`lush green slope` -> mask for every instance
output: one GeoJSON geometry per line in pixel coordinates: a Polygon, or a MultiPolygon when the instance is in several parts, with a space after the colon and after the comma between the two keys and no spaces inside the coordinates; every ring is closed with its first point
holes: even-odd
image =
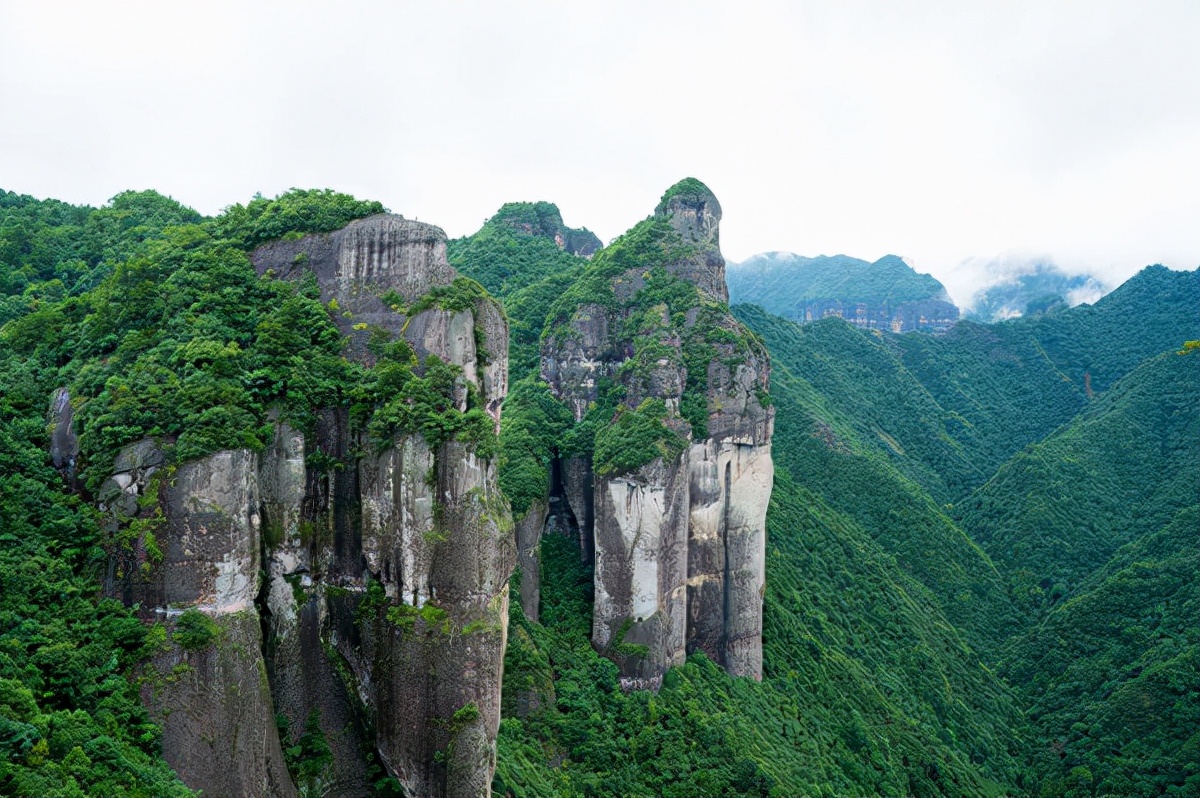
{"type": "Polygon", "coordinates": [[[121,195],[107,208],[94,210],[0,192],[0,293],[6,327],[0,328],[0,539],[0,794],[28,796],[191,796],[161,760],[158,729],[149,720],[139,698],[134,666],[162,640],[116,601],[98,599],[97,579],[105,563],[104,537],[91,506],[64,491],[61,477],[47,463],[49,440],[45,420],[49,397],[59,383],[59,365],[69,356],[66,317],[77,305],[69,296],[84,293],[145,241],[159,236],[164,226],[198,218],[195,213],[155,193],[121,195]]]}
{"type": "Polygon", "coordinates": [[[1012,642],[1003,670],[1023,694],[1039,739],[1034,764],[1043,777],[1042,795],[1102,795],[1143,796],[1200,794],[1200,607],[1200,503],[1178,513],[1168,524],[1118,551],[1106,566],[1083,582],[1074,597],[1055,608],[1039,626],[1012,642]]]}
{"type": "Polygon", "coordinates": [[[907,335],[891,338],[904,365],[947,413],[958,414],[971,429],[971,459],[980,472],[988,475],[1028,444],[1040,440],[1080,412],[1093,394],[1103,391],[1147,359],[1179,345],[1183,340],[1200,338],[1200,271],[1178,272],[1155,266],[1146,268],[1092,306],[1082,306],[1056,314],[987,325],[962,321],[944,336],[907,335]]]}
{"type": "Polygon", "coordinates": [[[614,666],[594,652],[589,644],[590,575],[578,565],[577,544],[556,536],[544,540],[542,624],[531,624],[515,611],[506,668],[505,697],[508,719],[502,722],[497,790],[514,796],[551,795],[996,795],[1020,779],[1018,731],[1022,723],[1007,688],[974,656],[960,634],[944,619],[936,600],[852,521],[780,472],[769,513],[763,683],[731,678],[700,655],[669,674],[659,694],[620,692],[614,666]],[[513,715],[530,705],[538,707],[522,719],[513,715]]]}
{"type": "Polygon", "coordinates": [[[1113,386],[1073,422],[1040,443],[1032,445],[1001,467],[992,479],[956,508],[963,525],[1010,575],[1013,596],[1026,610],[1040,610],[1070,594],[1087,576],[1105,564],[1116,549],[1166,525],[1181,509],[1200,503],[1200,413],[1196,412],[1200,389],[1200,357],[1169,352],[1152,359],[1113,386]]]}
{"type": "Polygon", "coordinates": [[[505,296],[555,274],[576,272],[582,260],[576,253],[591,255],[601,244],[587,229],[573,229],[565,226],[556,206],[550,203],[507,203],[473,235],[448,242],[448,259],[461,274],[475,279],[496,296],[505,296]]]}
{"type": "Polygon", "coordinates": [[[863,333],[836,319],[800,326],[748,306],[738,306],[737,315],[765,339],[773,358],[772,395],[778,412],[773,449],[776,465],[789,469],[797,481],[866,530],[881,548],[936,596],[946,616],[980,649],[988,649],[1015,628],[1016,620],[1006,592],[1006,582],[987,557],[948,515],[945,503],[953,493],[942,480],[941,472],[956,477],[958,491],[972,472],[967,448],[950,436],[968,429],[957,418],[944,412],[896,358],[880,337],[863,333]]]}
{"type": "Polygon", "coordinates": [[[880,451],[901,473],[917,482],[941,503],[954,503],[989,478],[1011,456],[1065,424],[1088,405],[1088,391],[1099,393],[1146,360],[1189,339],[1200,338],[1200,271],[1174,272],[1161,267],[1149,267],[1093,306],[1075,308],[1059,314],[989,325],[962,321],[944,335],[911,334],[895,335],[857,330],[835,318],[800,327],[750,306],[738,306],[735,314],[766,340],[775,360],[786,364],[824,399],[826,410],[854,429],[860,441],[880,451]]]}
{"type": "MultiPolygon", "coordinates": [[[[972,423],[959,415],[945,410],[897,356],[890,336],[858,330],[839,319],[828,319],[808,325],[798,325],[749,305],[735,306],[735,314],[766,341],[774,363],[785,365],[790,373],[804,382],[808,396],[820,398],[821,408],[813,407],[811,412],[824,416],[827,424],[838,422],[853,431],[855,440],[884,456],[895,469],[919,484],[942,503],[948,503],[988,476],[974,461],[980,457],[972,423]]],[[[791,425],[779,425],[785,434],[791,425]]]]}

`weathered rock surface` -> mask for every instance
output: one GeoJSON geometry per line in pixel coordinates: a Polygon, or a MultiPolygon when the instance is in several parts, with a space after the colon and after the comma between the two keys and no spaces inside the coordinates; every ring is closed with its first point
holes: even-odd
{"type": "MultiPolygon", "coordinates": [[[[499,492],[494,463],[476,456],[470,446],[451,440],[431,449],[421,434],[402,434],[382,449],[351,427],[343,410],[321,413],[311,445],[334,469],[307,468],[298,513],[300,527],[311,529],[306,568],[297,581],[305,601],[299,620],[302,635],[316,635],[348,677],[342,680],[375,730],[377,758],[411,795],[488,795],[495,766],[495,740],[499,723],[501,670],[507,630],[507,582],[518,556],[508,505],[499,492]]],[[[445,236],[438,228],[385,215],[358,221],[337,233],[270,245],[253,254],[256,268],[290,278],[314,273],[326,303],[334,302],[340,327],[351,337],[353,355],[370,364],[363,324],[405,339],[420,359],[433,356],[463,369],[453,397],[459,410],[466,411],[473,390],[497,425],[507,386],[507,324],[497,303],[481,297],[464,308],[427,303],[413,315],[403,315],[432,289],[450,284],[456,275],[445,259],[445,236]]],[[[329,684],[315,665],[303,669],[306,684],[329,684]]],[[[269,556],[299,564],[304,559],[290,554],[284,549],[269,556]]],[[[321,713],[352,714],[353,707],[323,707],[321,713]]],[[[276,673],[287,668],[276,656],[276,673]]],[[[285,647],[285,625],[278,632],[285,647]]]]}
{"type": "Polygon", "coordinates": [[[52,394],[47,420],[51,431],[50,448],[51,460],[55,468],[59,470],[70,486],[75,487],[76,469],[76,462],[79,452],[79,441],[74,426],[74,412],[68,388],[59,388],[52,394]]]}
{"type": "Polygon", "coordinates": [[[540,561],[538,551],[538,545],[547,521],[548,508],[544,502],[534,501],[522,517],[515,522],[517,553],[517,566],[521,571],[520,586],[520,597],[522,609],[526,617],[536,622],[539,618],[540,606],[540,561]]]}
{"type": "MultiPolygon", "coordinates": [[[[181,465],[160,492],[165,518],[159,533],[164,559],[158,574],[162,603],[160,612],[172,629],[181,610],[196,609],[210,616],[220,631],[214,642],[188,652],[176,645],[153,660],[161,679],[148,689],[147,702],[163,724],[163,756],[187,784],[217,796],[296,796],[283,759],[262,649],[260,618],[255,602],[259,589],[261,530],[258,457],[248,450],[230,450],[181,465]]],[[[148,441],[126,448],[116,460],[117,473],[129,473],[161,459],[162,452],[148,441]]]]}
{"type": "Polygon", "coordinates": [[[262,642],[258,614],[251,609],[214,616],[220,635],[216,642],[199,650],[185,651],[176,646],[154,658],[152,666],[159,676],[142,688],[146,703],[163,728],[163,757],[187,785],[204,790],[204,794],[248,798],[291,798],[297,795],[282,756],[265,666],[260,653],[262,642]]]}
{"type": "Polygon", "coordinates": [[[667,198],[656,210],[656,214],[666,216],[686,244],[696,247],[698,252],[695,256],[673,264],[670,270],[697,286],[703,295],[719,302],[728,303],[729,295],[725,277],[725,261],[719,250],[719,224],[722,217],[721,207],[715,196],[701,185],[702,190],[681,192],[667,198]]]}
{"type": "Polygon", "coordinates": [[[620,383],[625,407],[636,408],[646,399],[662,400],[668,412],[664,425],[693,438],[678,456],[665,462],[661,456],[629,473],[594,478],[588,458],[575,458],[556,465],[564,485],[550,487],[551,505],[558,497],[568,505],[565,512],[551,510],[551,519],[569,514],[595,558],[594,645],[618,662],[626,687],[657,687],[664,671],[699,649],[734,674],[761,678],[762,597],[765,585],[765,519],[773,478],[770,449],[774,412],[766,398],[771,374],[767,353],[728,312],[723,258],[719,249],[720,204],[704,185],[690,179],[670,189],[655,214],[669,221],[680,257],[663,264],[665,271],[696,285],[701,300],[680,323],[652,308],[640,317],[639,343],[627,337],[628,315],[649,275],[644,268],[630,268],[611,279],[616,305],[584,301],[552,330],[543,346],[541,376],[580,421],[594,404],[604,379],[620,383]],[[703,438],[680,416],[687,390],[703,391],[703,438]],[[712,349],[703,375],[689,374],[685,338],[712,349]]]}
{"type": "MultiPolygon", "coordinates": [[[[189,786],[215,796],[370,795],[383,769],[411,796],[488,796],[495,768],[503,656],[507,637],[508,581],[517,560],[510,509],[499,490],[495,463],[453,437],[431,447],[421,433],[397,433],[391,442],[374,441],[344,406],[315,408],[315,423],[305,433],[276,418],[274,439],[262,453],[231,449],[173,467],[159,443],[149,439],[124,447],[98,496],[108,529],[124,541],[112,551],[106,590],[173,628],[184,610],[199,610],[221,629],[214,641],[187,650],[173,643],[157,656],[144,699],[164,725],[164,755],[189,786]],[[283,753],[316,729],[330,749],[330,761],[294,784],[283,753]],[[286,721],[286,736],[281,742],[276,715],[286,721]],[[145,529],[131,543],[128,529],[145,529]]],[[[295,278],[314,275],[333,318],[350,339],[349,355],[373,365],[366,327],[406,341],[418,357],[417,374],[430,356],[460,368],[451,397],[458,412],[481,407],[498,427],[507,385],[507,322],[498,304],[470,286],[452,285],[452,304],[431,291],[455,282],[441,229],[382,214],[355,222],[338,232],[267,245],[251,257],[260,272],[295,278]]],[[[69,471],[76,451],[69,396],[59,390],[51,402],[55,465],[69,471]]]]}

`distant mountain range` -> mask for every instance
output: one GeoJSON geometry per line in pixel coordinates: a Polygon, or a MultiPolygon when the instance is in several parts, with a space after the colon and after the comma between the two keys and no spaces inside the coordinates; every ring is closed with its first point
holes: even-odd
{"type": "Polygon", "coordinates": [[[756,304],[773,313],[798,322],[814,321],[829,317],[840,317],[860,328],[902,332],[919,329],[940,330],[955,324],[960,314],[943,285],[931,275],[918,273],[897,255],[887,255],[873,263],[844,255],[805,257],[787,252],[769,252],[756,255],[739,264],[727,263],[727,278],[731,302],[756,304]]]}

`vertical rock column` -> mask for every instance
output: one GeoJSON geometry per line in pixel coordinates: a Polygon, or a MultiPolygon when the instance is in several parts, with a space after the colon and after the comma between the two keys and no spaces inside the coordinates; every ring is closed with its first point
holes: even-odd
{"type": "Polygon", "coordinates": [[[683,663],[685,654],[688,515],[688,472],[686,452],[674,461],[664,464],[660,458],[624,477],[597,480],[595,533],[596,553],[593,643],[621,665],[623,685],[630,688],[659,687],[664,670],[683,663]]]}
{"type": "Polygon", "coordinates": [[[290,797],[296,794],[283,760],[261,646],[260,618],[253,603],[259,587],[260,529],[257,456],[245,449],[220,452],[179,466],[172,484],[163,488],[166,516],[164,586],[169,627],[177,627],[180,609],[196,609],[215,623],[215,636],[192,647],[177,644],[156,656],[152,662],[163,678],[145,688],[147,701],[163,725],[163,755],[187,785],[213,795],[290,797]]]}
{"type": "MultiPolygon", "coordinates": [[[[516,556],[510,512],[499,491],[494,462],[478,457],[473,446],[452,439],[431,445],[422,434],[401,433],[385,447],[326,412],[318,425],[316,447],[341,466],[333,478],[310,485],[315,519],[332,519],[333,551],[314,551],[314,590],[324,595],[324,640],[342,659],[373,719],[379,758],[410,795],[483,796],[490,792],[499,719],[500,681],[507,626],[507,584],[516,556]],[[320,486],[332,483],[333,490],[323,495],[320,486]]],[[[459,283],[440,295],[457,277],[446,259],[446,236],[437,227],[382,214],[355,222],[335,233],[268,245],[252,256],[257,270],[287,277],[316,276],[323,302],[339,311],[332,317],[349,340],[348,353],[368,366],[376,362],[368,340],[381,332],[406,340],[422,364],[432,356],[462,369],[453,395],[458,411],[481,408],[497,426],[507,386],[507,324],[496,302],[459,283]]]]}
{"type": "MultiPolygon", "coordinates": [[[[589,297],[553,327],[542,348],[542,376],[579,421],[598,398],[599,382],[605,377],[619,384],[625,413],[649,399],[663,402],[666,429],[680,436],[692,436],[682,454],[667,463],[661,457],[628,473],[594,478],[594,520],[576,510],[582,541],[594,532],[595,586],[593,644],[618,662],[625,687],[657,687],[664,671],[699,650],[734,674],[761,678],[762,597],[765,585],[765,519],[773,478],[770,449],[773,411],[767,398],[770,364],[765,350],[729,313],[724,259],[719,248],[720,204],[704,184],[690,178],[667,190],[652,219],[641,224],[635,236],[657,236],[644,265],[615,269],[600,251],[593,264],[610,281],[596,302],[589,297]],[[657,268],[696,287],[698,296],[692,305],[648,305],[642,293],[657,268]],[[696,419],[697,391],[702,391],[706,418],[696,419]]],[[[577,494],[590,469],[577,469],[581,477],[566,480],[577,494]]],[[[571,506],[583,508],[584,502],[572,494],[571,506]]]]}

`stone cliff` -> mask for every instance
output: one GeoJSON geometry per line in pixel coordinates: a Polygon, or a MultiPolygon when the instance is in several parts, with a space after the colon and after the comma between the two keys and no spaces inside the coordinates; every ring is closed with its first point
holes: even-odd
{"type": "MultiPolygon", "coordinates": [[[[770,365],[765,348],[730,315],[719,241],[720,205],[704,184],[690,178],[670,188],[652,216],[596,255],[580,282],[555,304],[541,350],[541,377],[571,412],[579,428],[596,429],[592,451],[565,457],[554,466],[548,500],[550,522],[564,518],[595,567],[593,644],[618,662],[626,687],[657,687],[665,670],[700,650],[734,674],[761,678],[762,593],[764,588],[765,518],[773,477],[770,447],[774,412],[768,397],[770,365]]],[[[548,509],[538,504],[522,521],[521,552],[534,552],[536,526],[548,509]]],[[[536,610],[536,585],[522,592],[527,612],[536,610]]]]}
{"type": "MultiPolygon", "coordinates": [[[[260,275],[315,282],[327,309],[346,337],[348,356],[362,364],[368,387],[345,385],[345,403],[311,409],[307,424],[276,414],[274,440],[264,451],[228,450],[178,465],[169,462],[169,450],[151,439],[125,448],[97,497],[113,531],[125,529],[129,545],[114,552],[105,588],[173,631],[152,664],[144,698],[164,725],[164,755],[188,785],[207,794],[232,796],[375,795],[372,785],[386,774],[411,796],[484,796],[490,794],[499,721],[501,671],[507,631],[508,580],[516,562],[511,515],[496,483],[495,438],[507,385],[507,323],[498,305],[476,283],[457,277],[445,259],[446,239],[439,228],[387,214],[355,221],[340,231],[266,245],[251,256],[260,275]],[[290,773],[283,753],[317,736],[328,749],[316,768],[290,773]]],[[[64,394],[52,402],[56,463],[67,472],[72,464],[69,404],[64,394]]]]}

